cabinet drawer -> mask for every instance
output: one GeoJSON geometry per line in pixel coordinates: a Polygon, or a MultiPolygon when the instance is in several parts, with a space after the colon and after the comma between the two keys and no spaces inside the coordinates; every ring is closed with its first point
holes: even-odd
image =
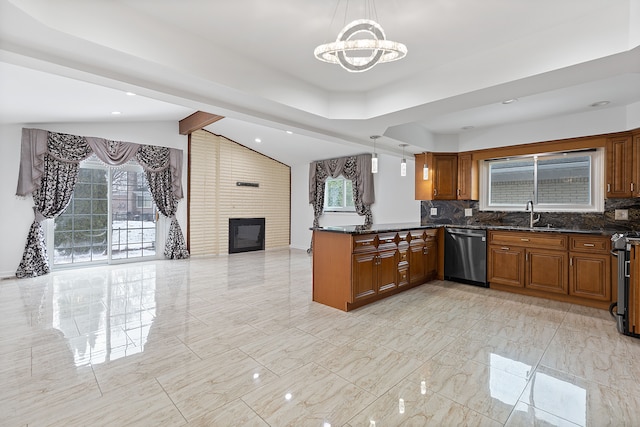
{"type": "Polygon", "coordinates": [[[427,238],[437,238],[438,232],[440,230],[436,229],[426,229],[425,232],[427,238]]]}
{"type": "Polygon", "coordinates": [[[383,247],[387,248],[391,246],[395,247],[398,241],[398,237],[396,232],[391,232],[393,233],[384,233],[378,234],[378,246],[379,248],[383,247]]]}
{"type": "Polygon", "coordinates": [[[414,240],[424,240],[425,236],[425,230],[411,230],[410,233],[410,240],[416,241],[414,240]]]}
{"type": "Polygon", "coordinates": [[[499,245],[508,245],[526,247],[540,247],[550,249],[567,250],[567,236],[565,235],[553,233],[533,232],[514,232],[490,231],[489,234],[490,244],[499,245]]]}
{"type": "Polygon", "coordinates": [[[603,236],[570,236],[570,251],[586,252],[593,253],[608,253],[610,250],[610,238],[603,236]]]}
{"type": "Polygon", "coordinates": [[[360,252],[375,251],[377,247],[377,242],[378,236],[375,234],[369,234],[365,235],[357,235],[353,237],[353,252],[360,252]]]}

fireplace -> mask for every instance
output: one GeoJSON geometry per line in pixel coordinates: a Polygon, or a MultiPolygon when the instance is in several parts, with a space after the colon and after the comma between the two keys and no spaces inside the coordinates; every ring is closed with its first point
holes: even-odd
{"type": "Polygon", "coordinates": [[[265,236],[265,218],[229,218],[229,254],[252,251],[264,250],[265,236]]]}

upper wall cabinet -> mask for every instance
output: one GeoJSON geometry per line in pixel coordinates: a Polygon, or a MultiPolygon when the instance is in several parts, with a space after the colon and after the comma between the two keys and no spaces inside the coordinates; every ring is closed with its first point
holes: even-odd
{"type": "Polygon", "coordinates": [[[474,171],[471,153],[423,153],[415,155],[415,200],[466,200],[477,199],[477,191],[473,185],[474,181],[473,176],[474,171]],[[429,170],[426,180],[423,173],[425,164],[429,170]]]}
{"type": "Polygon", "coordinates": [[[606,155],[607,159],[606,186],[606,198],[627,198],[640,196],[640,133],[633,134],[614,137],[607,139],[606,155]]]}

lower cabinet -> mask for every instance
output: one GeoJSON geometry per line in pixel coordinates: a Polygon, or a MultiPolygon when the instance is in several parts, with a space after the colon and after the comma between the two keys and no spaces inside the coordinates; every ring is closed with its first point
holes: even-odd
{"type": "Polygon", "coordinates": [[[397,263],[398,252],[394,249],[379,252],[353,255],[353,292],[352,296],[354,300],[370,297],[377,294],[387,292],[397,288],[397,263]]]}
{"type": "Polygon", "coordinates": [[[489,231],[488,267],[488,280],[491,288],[510,291],[601,308],[607,308],[611,300],[611,272],[610,239],[606,236],[578,235],[565,235],[553,232],[525,232],[489,231]]]}
{"type": "Polygon", "coordinates": [[[422,230],[372,234],[356,235],[314,230],[313,245],[313,300],[346,311],[353,309],[425,282],[437,277],[438,256],[437,245],[437,228],[426,232],[422,230]]]}
{"type": "Polygon", "coordinates": [[[568,288],[568,255],[566,252],[554,251],[548,251],[537,249],[527,249],[525,254],[526,270],[525,287],[537,290],[562,294],[567,294],[568,288]]]}
{"type": "Polygon", "coordinates": [[[414,230],[410,232],[409,257],[410,284],[420,284],[437,278],[438,255],[437,230],[428,230],[424,231],[418,230],[414,230]]]}
{"type": "Polygon", "coordinates": [[[487,273],[488,281],[493,284],[499,284],[512,287],[520,288],[524,287],[525,274],[524,270],[525,264],[525,248],[495,245],[489,245],[488,264],[487,273]]]}

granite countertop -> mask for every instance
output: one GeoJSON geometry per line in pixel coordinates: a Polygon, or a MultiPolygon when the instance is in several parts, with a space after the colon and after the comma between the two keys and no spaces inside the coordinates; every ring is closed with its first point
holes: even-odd
{"type": "Polygon", "coordinates": [[[412,229],[454,228],[459,228],[489,230],[529,231],[538,232],[573,233],[610,236],[617,232],[614,230],[610,230],[596,229],[592,230],[559,228],[547,227],[532,227],[534,228],[515,226],[485,225],[471,225],[437,224],[433,223],[427,224],[423,224],[417,223],[373,224],[369,226],[359,225],[335,226],[325,226],[311,229],[313,230],[324,231],[348,234],[361,234],[391,232],[412,229]]]}

